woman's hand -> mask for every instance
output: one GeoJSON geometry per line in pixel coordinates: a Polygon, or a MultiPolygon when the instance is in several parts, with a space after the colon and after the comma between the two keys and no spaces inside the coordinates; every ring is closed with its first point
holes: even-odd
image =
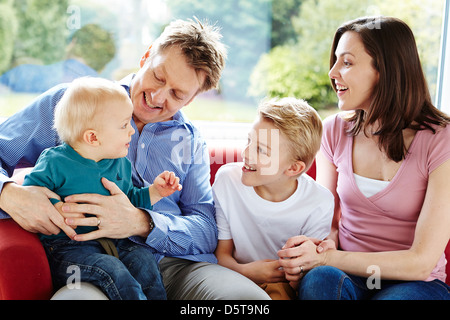
{"type": "Polygon", "coordinates": [[[315,242],[317,245],[317,252],[320,253],[333,249],[337,249],[336,242],[330,239],[326,239],[322,241],[315,242]]]}
{"type": "Polygon", "coordinates": [[[65,198],[66,203],[63,206],[63,212],[68,213],[95,215],[93,217],[77,218],[70,218],[66,219],[66,223],[73,226],[91,226],[98,227],[98,230],[88,233],[75,236],[73,240],[82,241],[92,240],[104,237],[116,239],[121,239],[136,235],[146,237],[150,231],[149,218],[147,213],[133,206],[126,195],[112,182],[103,177],[102,182],[106,189],[110,192],[111,196],[106,196],[95,194],[79,194],[70,196],[65,198]]]}
{"type": "Polygon", "coordinates": [[[313,268],[325,264],[326,258],[326,254],[325,247],[328,251],[332,245],[332,241],[321,241],[316,239],[312,239],[305,236],[297,236],[289,239],[280,251],[278,251],[280,266],[282,266],[286,275],[286,279],[289,281],[298,281],[303,277],[304,273],[313,268]],[[316,244],[322,243],[322,253],[318,253],[318,247],[316,244]]]}

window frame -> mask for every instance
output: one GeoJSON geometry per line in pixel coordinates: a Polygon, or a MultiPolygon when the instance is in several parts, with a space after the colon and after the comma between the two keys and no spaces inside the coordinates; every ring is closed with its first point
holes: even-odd
{"type": "Polygon", "coordinates": [[[450,114],[450,46],[450,0],[445,0],[443,16],[442,28],[441,49],[439,66],[437,83],[436,98],[435,105],[441,110],[449,114],[450,114]]]}

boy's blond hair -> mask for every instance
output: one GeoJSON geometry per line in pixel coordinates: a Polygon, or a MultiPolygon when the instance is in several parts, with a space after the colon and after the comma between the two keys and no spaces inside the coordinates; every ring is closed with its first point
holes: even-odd
{"type": "Polygon", "coordinates": [[[107,112],[107,106],[109,101],[129,101],[130,99],[125,89],[118,84],[108,80],[99,78],[82,77],[73,81],[69,86],[65,93],[57,105],[55,111],[54,126],[62,142],[72,145],[81,140],[84,132],[90,129],[97,129],[100,124],[96,122],[96,115],[101,112],[107,112]]]}
{"type": "Polygon", "coordinates": [[[211,25],[206,21],[202,22],[196,19],[194,20],[175,20],[168,25],[158,39],[156,39],[152,46],[151,55],[161,52],[174,45],[179,47],[186,58],[188,65],[195,69],[197,72],[201,71],[205,72],[206,76],[204,83],[200,90],[202,92],[218,87],[219,81],[224,67],[227,54],[227,50],[221,40],[222,36],[218,27],[211,25]]]}
{"type": "Polygon", "coordinates": [[[304,100],[292,98],[276,98],[263,101],[258,108],[259,115],[262,119],[266,119],[273,122],[274,126],[288,139],[289,143],[290,154],[295,161],[303,161],[306,166],[305,172],[310,168],[320,147],[323,127],[321,119],[317,112],[304,100]]]}

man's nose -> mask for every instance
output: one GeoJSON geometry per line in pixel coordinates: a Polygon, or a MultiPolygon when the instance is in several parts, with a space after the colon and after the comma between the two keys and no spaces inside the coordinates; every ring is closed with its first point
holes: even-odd
{"type": "Polygon", "coordinates": [[[152,93],[152,102],[155,106],[159,107],[163,107],[165,102],[167,98],[167,94],[165,89],[164,88],[160,88],[158,89],[152,93]]]}

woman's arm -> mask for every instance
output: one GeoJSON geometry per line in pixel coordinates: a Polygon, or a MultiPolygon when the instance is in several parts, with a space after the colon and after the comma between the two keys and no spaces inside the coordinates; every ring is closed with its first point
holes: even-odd
{"type": "Polygon", "coordinates": [[[315,246],[309,239],[297,237],[289,239],[284,249],[279,252],[280,258],[288,257],[293,259],[280,259],[280,264],[288,271],[287,280],[294,280],[298,275],[300,266],[307,270],[320,265],[326,265],[333,266],[347,273],[367,277],[372,274],[372,266],[378,267],[381,279],[410,280],[424,280],[428,278],[444,251],[450,236],[450,204],[448,200],[450,196],[450,184],[448,180],[450,173],[450,159],[430,174],[425,200],[416,226],[415,237],[411,248],[407,250],[369,253],[351,252],[336,250],[331,250],[318,254],[315,246]]]}
{"type": "Polygon", "coordinates": [[[329,240],[333,240],[335,244],[334,249],[338,244],[338,234],[339,224],[341,213],[339,197],[336,190],[337,188],[337,184],[338,174],[335,165],[328,160],[320,151],[316,158],[316,164],[317,168],[316,181],[323,186],[330,190],[333,195],[335,200],[334,213],[330,234],[326,239],[329,240]]]}
{"type": "Polygon", "coordinates": [[[284,271],[279,270],[280,266],[278,260],[260,260],[243,264],[237,262],[232,254],[234,250],[234,243],[232,239],[228,240],[219,240],[215,253],[219,264],[230,269],[242,274],[256,283],[266,283],[286,281],[284,271]]]}

